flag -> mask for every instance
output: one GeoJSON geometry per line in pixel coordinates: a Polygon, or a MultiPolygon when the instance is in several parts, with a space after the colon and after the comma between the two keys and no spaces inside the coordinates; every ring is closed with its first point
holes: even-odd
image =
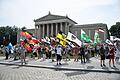
{"type": "Polygon", "coordinates": [[[67,39],[75,43],[80,46],[82,45],[82,43],[75,35],[70,32],[68,32],[67,39]]]}
{"type": "Polygon", "coordinates": [[[91,45],[88,43],[83,43],[83,45],[87,47],[91,45]]]}
{"type": "Polygon", "coordinates": [[[120,38],[118,38],[115,36],[110,36],[110,40],[113,41],[120,41],[120,38]]]}
{"type": "Polygon", "coordinates": [[[101,27],[100,29],[99,27],[98,32],[104,33],[105,32],[101,27]]]}
{"type": "Polygon", "coordinates": [[[66,35],[62,33],[63,34],[58,33],[57,36],[57,38],[60,40],[58,40],[60,44],[64,47],[68,47],[66,45],[68,42],[66,38],[66,35]]]}
{"type": "Polygon", "coordinates": [[[32,38],[32,36],[27,32],[25,32],[25,34],[26,36],[24,37],[28,38],[32,38]]]}
{"type": "Polygon", "coordinates": [[[14,47],[10,42],[7,47],[10,49],[11,53],[14,53],[14,47]]]}
{"type": "Polygon", "coordinates": [[[62,34],[58,33],[57,36],[58,39],[63,40],[64,39],[62,34]]]}
{"type": "Polygon", "coordinates": [[[28,43],[34,45],[34,44],[33,40],[28,40],[28,43]]]}
{"type": "Polygon", "coordinates": [[[110,36],[110,40],[113,41],[120,41],[120,38],[118,38],[115,36],[110,36]]]}
{"type": "Polygon", "coordinates": [[[14,48],[12,44],[10,42],[7,47],[8,47],[8,48],[13,50],[14,48]]]}
{"type": "Polygon", "coordinates": [[[99,36],[98,31],[95,31],[94,41],[94,45],[95,44],[101,43],[100,37],[99,36]]]}
{"type": "Polygon", "coordinates": [[[57,38],[66,42],[68,42],[66,39],[66,35],[62,33],[63,34],[58,33],[57,36],[57,38]]]}
{"type": "Polygon", "coordinates": [[[25,36],[25,32],[20,32],[21,37],[22,36],[25,36]]]}
{"type": "Polygon", "coordinates": [[[46,36],[46,40],[49,42],[50,42],[50,38],[46,36]]]}
{"type": "Polygon", "coordinates": [[[46,37],[42,39],[42,42],[44,42],[48,44],[50,44],[50,40],[49,37],[46,36],[46,37]]]}
{"type": "Polygon", "coordinates": [[[91,41],[89,36],[87,36],[87,35],[81,28],[81,40],[85,42],[90,42],[91,41]]]}
{"type": "Polygon", "coordinates": [[[110,40],[112,41],[116,40],[114,39],[118,37],[113,36],[110,36],[110,40]]]}
{"type": "Polygon", "coordinates": [[[52,41],[55,41],[55,38],[54,37],[50,37],[51,42],[52,41]]]}
{"type": "Polygon", "coordinates": [[[40,42],[39,41],[39,40],[35,38],[32,37],[32,40],[35,44],[40,42]]]}
{"type": "Polygon", "coordinates": [[[59,42],[62,46],[66,48],[67,46],[65,41],[60,40],[60,42],[59,42]]]}
{"type": "Polygon", "coordinates": [[[105,42],[110,45],[113,45],[113,43],[108,39],[107,38],[105,42]]]}
{"type": "Polygon", "coordinates": [[[114,41],[120,41],[120,38],[114,38],[113,42],[114,41]]]}
{"type": "Polygon", "coordinates": [[[41,40],[46,43],[50,44],[50,42],[44,38],[41,40]]]}
{"type": "Polygon", "coordinates": [[[72,47],[72,48],[75,47],[73,43],[68,41],[68,45],[72,47]]]}
{"type": "Polygon", "coordinates": [[[20,32],[20,35],[25,37],[28,38],[32,38],[32,36],[27,32],[20,32]]]}

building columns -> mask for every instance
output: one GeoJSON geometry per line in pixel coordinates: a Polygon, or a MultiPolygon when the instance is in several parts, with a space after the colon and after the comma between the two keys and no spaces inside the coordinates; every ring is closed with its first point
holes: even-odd
{"type": "Polygon", "coordinates": [[[91,35],[90,34],[91,34],[91,30],[89,29],[89,35],[88,35],[91,39],[91,35]]]}
{"type": "Polygon", "coordinates": [[[106,30],[104,28],[104,41],[106,38],[106,30]]]}
{"type": "Polygon", "coordinates": [[[45,27],[43,23],[43,31],[42,29],[43,34],[42,37],[43,35],[43,39],[44,37],[45,32],[44,31],[45,27]]]}
{"type": "Polygon", "coordinates": [[[39,25],[39,41],[41,37],[41,25],[39,25]]]}
{"type": "Polygon", "coordinates": [[[53,36],[53,24],[51,24],[51,36],[53,36]]]}
{"type": "Polygon", "coordinates": [[[57,22],[56,25],[56,37],[57,35],[58,29],[57,22]]]}
{"type": "Polygon", "coordinates": [[[63,30],[62,21],[60,24],[60,29],[63,33],[63,30]]]}
{"type": "Polygon", "coordinates": [[[71,31],[69,30],[70,22],[67,27],[67,32],[71,31]]]}
{"type": "Polygon", "coordinates": [[[49,24],[47,24],[47,35],[49,38],[49,24]]]}
{"type": "Polygon", "coordinates": [[[65,34],[67,34],[68,30],[67,31],[68,27],[67,22],[65,22],[65,34]]]}

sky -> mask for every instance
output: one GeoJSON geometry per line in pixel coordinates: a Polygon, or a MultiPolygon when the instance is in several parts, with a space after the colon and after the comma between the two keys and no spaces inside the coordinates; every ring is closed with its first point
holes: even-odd
{"type": "Polygon", "coordinates": [[[78,23],[78,25],[86,24],[103,23],[107,24],[108,28],[108,29],[117,22],[120,22],[120,0],[0,0],[0,26],[14,26],[14,25],[21,28],[25,26],[28,29],[34,28],[34,24],[35,24],[33,20],[36,19],[37,19],[48,14],[49,10],[51,13],[52,14],[57,15],[66,16],[66,15],[73,20],[78,23]]]}

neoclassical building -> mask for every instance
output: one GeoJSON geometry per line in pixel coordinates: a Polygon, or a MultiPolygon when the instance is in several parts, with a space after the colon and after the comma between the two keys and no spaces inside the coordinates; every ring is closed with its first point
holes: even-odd
{"type": "Polygon", "coordinates": [[[100,39],[104,41],[108,38],[109,38],[108,33],[108,29],[106,24],[101,23],[98,23],[94,24],[90,24],[78,25],[74,25],[74,26],[70,28],[73,33],[78,37],[80,38],[81,30],[82,28],[84,30],[86,34],[90,37],[90,39],[94,40],[95,32],[95,30],[98,30],[100,28],[104,30],[104,33],[101,33],[99,32],[100,39]]]}
{"type": "Polygon", "coordinates": [[[35,32],[34,32],[38,39],[44,38],[46,36],[56,36],[59,31],[61,31],[66,34],[67,34],[68,31],[70,31],[75,34],[79,39],[80,37],[81,29],[82,29],[86,32],[88,36],[90,36],[91,39],[94,40],[95,29],[96,30],[100,28],[101,28],[105,31],[104,35],[103,33],[100,33],[100,37],[102,40],[106,40],[108,37],[108,30],[107,25],[102,23],[90,24],[78,25],[75,21],[71,19],[67,16],[54,15],[49,12],[48,14],[40,18],[34,20],[35,24],[35,32]]]}

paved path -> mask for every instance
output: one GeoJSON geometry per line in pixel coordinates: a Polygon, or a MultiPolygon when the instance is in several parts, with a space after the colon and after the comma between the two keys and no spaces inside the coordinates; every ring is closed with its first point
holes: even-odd
{"type": "Polygon", "coordinates": [[[17,66],[11,65],[13,66],[4,65],[0,65],[0,80],[120,80],[120,74],[112,73],[104,73],[92,72],[76,71],[64,71],[66,70],[60,71],[56,71],[52,69],[39,68],[29,67],[17,66]]]}
{"type": "MultiPolygon", "coordinates": [[[[62,65],[61,66],[57,66],[56,63],[57,62],[52,62],[51,59],[43,61],[42,59],[35,59],[27,58],[27,63],[29,63],[24,66],[38,67],[47,68],[53,68],[51,69],[55,68],[63,70],[65,69],[78,71],[79,70],[88,71],[101,72],[105,72],[103,71],[108,72],[112,72],[117,73],[115,72],[120,73],[120,62],[116,64],[116,68],[112,67],[109,67],[108,63],[108,59],[106,59],[106,67],[102,68],[99,63],[100,63],[100,62],[99,58],[91,58],[90,61],[91,59],[90,63],[86,63],[84,64],[79,61],[78,62],[74,62],[74,61],[72,58],[71,61],[63,61],[62,59],[62,65]]],[[[18,60],[14,61],[12,58],[7,60],[4,59],[4,57],[0,57],[0,65],[1,63],[10,64],[15,64],[20,65],[20,60],[18,60]]]]}

